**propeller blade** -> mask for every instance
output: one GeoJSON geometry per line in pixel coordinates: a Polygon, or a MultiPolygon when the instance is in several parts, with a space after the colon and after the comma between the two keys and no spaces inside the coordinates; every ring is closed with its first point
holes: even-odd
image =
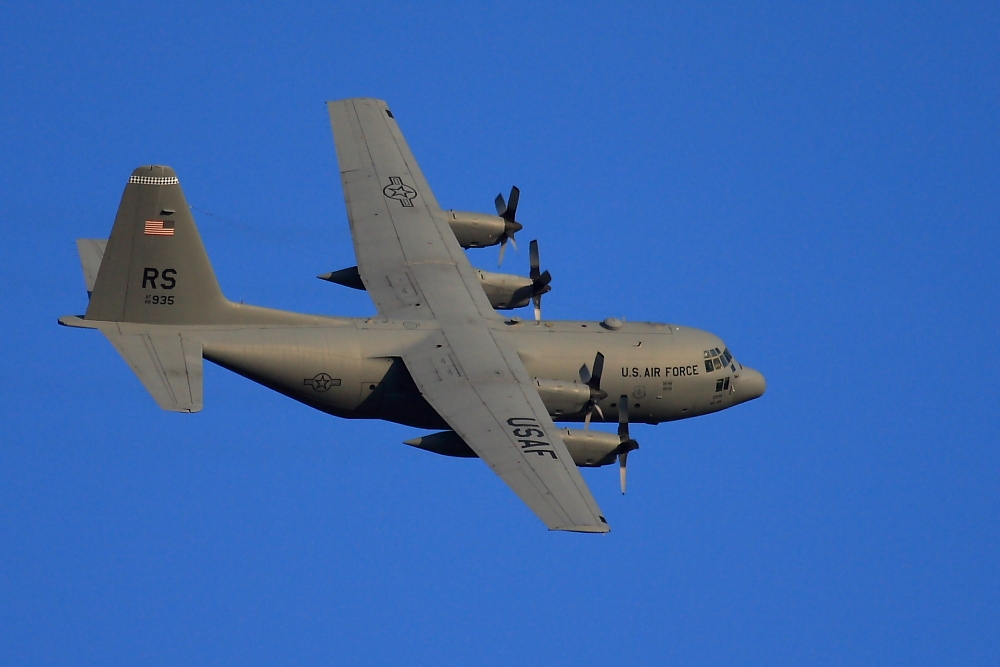
{"type": "Polygon", "coordinates": [[[591,388],[600,389],[602,375],[603,373],[604,360],[605,360],[604,356],[601,352],[597,352],[594,363],[593,380],[595,381],[591,388]]]}
{"type": "Polygon", "coordinates": [[[497,195],[495,202],[497,213],[505,222],[504,230],[500,237],[501,250],[498,263],[498,267],[502,265],[506,244],[509,239],[517,252],[517,245],[514,237],[515,233],[523,229],[522,225],[516,221],[516,211],[519,199],[519,190],[517,186],[513,186],[510,193],[509,199],[505,203],[502,193],[497,195]]]}
{"type": "Polygon", "coordinates": [[[550,290],[549,284],[552,278],[551,273],[547,270],[543,273],[540,272],[540,260],[537,240],[532,240],[529,245],[529,261],[530,267],[529,276],[532,281],[532,300],[534,304],[535,320],[541,322],[541,296],[550,290]]]}
{"type": "Polygon", "coordinates": [[[625,395],[621,395],[619,402],[619,423],[618,434],[622,444],[630,439],[628,421],[628,397],[625,395]]]}
{"type": "Polygon", "coordinates": [[[586,364],[581,367],[580,372],[581,381],[590,388],[590,397],[584,406],[585,416],[585,429],[589,428],[593,412],[597,412],[603,422],[604,418],[603,412],[600,407],[599,402],[608,396],[607,392],[600,388],[601,378],[603,372],[604,360],[604,356],[601,352],[597,352],[594,362],[594,370],[592,374],[586,364]]]}
{"type": "Polygon", "coordinates": [[[533,290],[532,300],[534,304],[536,322],[541,320],[541,296],[551,290],[549,284],[551,281],[551,274],[547,271],[535,280],[532,286],[533,290]]]}
{"type": "Polygon", "coordinates": [[[505,212],[506,214],[507,206],[502,195],[503,194],[498,194],[495,200],[495,205],[498,216],[506,219],[505,212]]]}
{"type": "Polygon", "coordinates": [[[518,205],[520,192],[518,186],[512,186],[512,187],[506,208],[505,214],[501,216],[510,221],[514,221],[516,218],[516,212],[518,205]]]}
{"type": "Polygon", "coordinates": [[[620,481],[622,494],[624,495],[626,491],[627,473],[627,458],[629,452],[639,448],[638,443],[630,437],[629,431],[628,400],[628,396],[621,394],[619,402],[619,427],[618,432],[620,443],[618,450],[618,457],[620,469],[620,481]]]}
{"type": "Polygon", "coordinates": [[[627,455],[627,451],[619,455],[620,475],[620,483],[622,496],[626,493],[627,475],[627,469],[626,465],[627,455]]]}

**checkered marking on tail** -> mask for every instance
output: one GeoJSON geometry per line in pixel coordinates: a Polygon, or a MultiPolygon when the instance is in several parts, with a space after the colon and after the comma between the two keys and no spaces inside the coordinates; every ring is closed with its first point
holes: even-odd
{"type": "Polygon", "coordinates": [[[179,180],[176,176],[168,177],[162,177],[140,176],[132,175],[129,179],[129,183],[135,184],[154,185],[179,185],[179,180]]]}

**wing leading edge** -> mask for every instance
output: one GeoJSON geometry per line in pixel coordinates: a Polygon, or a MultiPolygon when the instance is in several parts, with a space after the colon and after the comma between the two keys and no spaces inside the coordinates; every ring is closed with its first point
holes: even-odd
{"type": "Polygon", "coordinates": [[[496,337],[488,321],[497,318],[467,258],[443,217],[430,189],[385,102],[369,99],[348,99],[328,104],[360,276],[382,316],[397,319],[436,320],[439,328],[415,347],[402,351],[402,359],[425,399],[485,462],[498,474],[550,529],[607,533],[609,526],[571,458],[515,350],[496,337]]]}

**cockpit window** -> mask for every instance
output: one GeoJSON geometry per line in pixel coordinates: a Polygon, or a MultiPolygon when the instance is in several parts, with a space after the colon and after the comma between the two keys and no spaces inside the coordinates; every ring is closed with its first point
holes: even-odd
{"type": "Polygon", "coordinates": [[[732,364],[733,357],[727,348],[721,351],[717,348],[703,351],[706,372],[711,372],[722,369],[732,364]]]}

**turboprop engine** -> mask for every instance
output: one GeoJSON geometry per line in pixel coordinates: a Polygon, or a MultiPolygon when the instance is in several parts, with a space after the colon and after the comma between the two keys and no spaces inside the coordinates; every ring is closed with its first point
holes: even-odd
{"type": "Polygon", "coordinates": [[[479,248],[492,246],[500,243],[507,229],[509,223],[499,216],[482,213],[449,210],[445,212],[447,220],[459,243],[464,248],[479,248]]]}
{"type": "Polygon", "coordinates": [[[481,284],[493,308],[497,310],[508,310],[526,306],[530,301],[533,294],[532,286],[533,282],[530,278],[513,274],[498,273],[475,269],[481,284]]]}
{"type": "MultiPolygon", "coordinates": [[[[617,434],[589,430],[589,423],[583,430],[560,429],[559,433],[575,464],[580,467],[599,467],[611,464],[617,459],[619,465],[621,490],[624,495],[626,489],[628,453],[640,447],[629,433],[628,396],[622,395],[619,400],[619,424],[617,434]]],[[[457,433],[449,430],[403,441],[408,445],[442,455],[471,458],[478,456],[457,433]]],[[[536,380],[536,388],[543,400],[547,397],[552,400],[553,395],[575,406],[584,394],[571,387],[577,383],[536,380]]],[[[591,385],[578,385],[586,390],[586,395],[590,395],[591,385]]],[[[600,366],[603,366],[603,356],[599,352],[600,366]]],[[[585,406],[592,403],[593,398],[584,402],[585,406]]],[[[552,413],[548,401],[545,407],[552,413]]],[[[530,444],[539,444],[524,440],[530,444]]]]}
{"type": "Polygon", "coordinates": [[[568,415],[578,415],[587,407],[592,395],[591,388],[586,384],[561,380],[535,379],[535,387],[548,413],[555,419],[568,415]]]}
{"type": "Polygon", "coordinates": [[[497,215],[449,210],[445,212],[446,218],[460,245],[464,248],[488,247],[499,243],[501,247],[498,266],[502,264],[504,254],[508,240],[517,247],[513,236],[524,227],[516,220],[516,211],[519,199],[519,190],[515,185],[511,190],[509,198],[506,202],[501,194],[498,194],[495,201],[497,215]]]}
{"type": "MultiPolygon", "coordinates": [[[[524,306],[533,301],[535,306],[535,320],[541,320],[541,296],[551,290],[551,275],[548,271],[540,272],[539,265],[537,240],[530,243],[530,254],[531,260],[529,277],[510,274],[497,273],[476,269],[477,274],[492,307],[497,310],[508,310],[524,306]]],[[[366,289],[356,266],[316,276],[321,279],[354,289],[361,290],[366,289]]]]}
{"type": "MultiPolygon", "coordinates": [[[[476,273],[493,308],[499,310],[508,310],[528,305],[536,294],[546,292],[551,289],[547,281],[543,284],[531,278],[512,274],[495,273],[476,269],[476,273]]],[[[356,266],[316,276],[321,279],[354,289],[366,290],[356,266]]]]}

